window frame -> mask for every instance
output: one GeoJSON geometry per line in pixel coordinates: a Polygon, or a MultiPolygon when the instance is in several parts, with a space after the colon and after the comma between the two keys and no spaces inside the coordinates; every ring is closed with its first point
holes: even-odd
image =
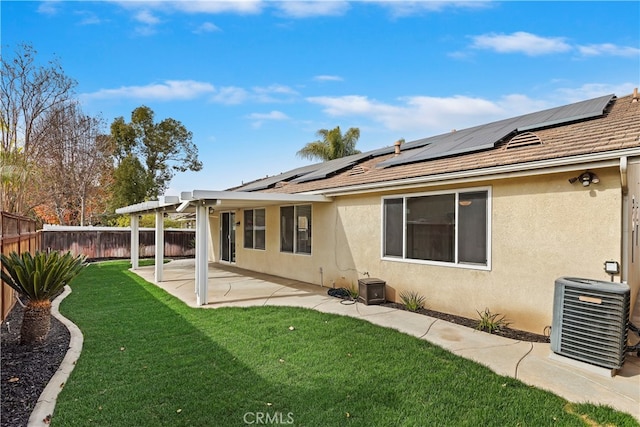
{"type": "Polygon", "coordinates": [[[280,253],[300,255],[306,255],[308,256],[312,254],[313,230],[313,204],[301,204],[299,205],[286,205],[280,206],[279,213],[279,218],[280,228],[279,232],[280,242],[280,253]],[[292,238],[292,250],[284,250],[283,247],[284,228],[283,219],[283,209],[287,209],[292,207],[293,211],[292,236],[288,236],[292,238]],[[309,242],[308,247],[308,251],[301,251],[299,247],[300,232],[302,231],[299,224],[299,218],[300,216],[298,212],[299,208],[308,208],[308,218],[305,230],[308,234],[308,238],[309,242]]]}
{"type": "Polygon", "coordinates": [[[491,228],[492,218],[492,186],[483,186],[481,187],[474,187],[413,193],[405,193],[383,196],[381,198],[381,230],[380,255],[382,260],[389,261],[469,269],[490,271],[492,262],[491,250],[492,232],[491,228]],[[410,258],[407,257],[407,199],[452,194],[454,195],[455,216],[454,235],[454,257],[452,262],[446,261],[440,261],[410,258]],[[486,204],[486,264],[466,262],[459,262],[459,223],[460,195],[465,193],[486,192],[487,193],[486,204]],[[387,225],[386,216],[386,209],[385,200],[402,199],[402,222],[401,226],[402,234],[401,242],[402,256],[393,256],[385,255],[387,225]]]}
{"type": "Polygon", "coordinates": [[[267,226],[266,217],[266,208],[253,208],[251,209],[244,209],[242,218],[243,222],[242,232],[243,234],[243,248],[253,250],[266,250],[266,230],[267,226]],[[251,242],[251,246],[247,246],[247,232],[249,231],[247,228],[246,216],[248,212],[252,212],[252,222],[251,231],[252,235],[251,242]],[[263,231],[263,241],[264,247],[256,247],[256,231],[263,231]],[[264,225],[262,226],[256,226],[256,211],[263,211],[264,225]]]}

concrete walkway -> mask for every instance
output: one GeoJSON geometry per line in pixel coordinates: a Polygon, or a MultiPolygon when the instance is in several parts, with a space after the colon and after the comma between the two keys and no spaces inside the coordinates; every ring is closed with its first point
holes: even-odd
{"type": "MultiPolygon", "coordinates": [[[[572,402],[588,402],[607,405],[631,414],[640,421],[640,359],[629,353],[622,369],[612,378],[609,370],[596,367],[559,356],[550,351],[550,344],[515,341],[426,316],[376,305],[352,304],[342,304],[340,299],[328,296],[326,288],[219,264],[209,264],[209,303],[201,308],[261,306],[292,306],[309,308],[323,312],[355,317],[429,341],[458,355],[485,365],[498,374],[516,378],[527,384],[550,391],[572,402]]],[[[194,260],[176,260],[164,265],[164,281],[156,285],[193,307],[197,307],[194,286],[194,260]]],[[[154,284],[154,267],[142,267],[134,272],[154,284]]]]}

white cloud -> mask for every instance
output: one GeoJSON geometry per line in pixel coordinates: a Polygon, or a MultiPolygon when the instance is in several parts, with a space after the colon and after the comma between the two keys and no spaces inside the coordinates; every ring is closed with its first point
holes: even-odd
{"type": "Polygon", "coordinates": [[[38,5],[37,12],[40,13],[48,15],[54,15],[58,13],[58,6],[62,5],[64,3],[61,1],[55,0],[51,0],[49,1],[43,1],[38,5]]]}
{"type": "Polygon", "coordinates": [[[103,21],[96,15],[92,12],[86,11],[80,11],[75,14],[81,17],[81,22],[80,20],[79,25],[94,25],[101,24],[103,21]]]}
{"type": "Polygon", "coordinates": [[[395,1],[366,0],[369,2],[377,4],[390,10],[393,17],[403,17],[428,13],[441,12],[445,10],[454,8],[461,9],[461,8],[472,9],[486,8],[492,6],[494,2],[488,1],[434,1],[430,0],[414,1],[403,1],[405,0],[395,1]]]}
{"type": "Polygon", "coordinates": [[[343,81],[343,78],[339,76],[333,75],[318,75],[313,77],[313,80],[318,81],[343,81]]]}
{"type": "Polygon", "coordinates": [[[631,94],[636,86],[637,88],[637,83],[627,83],[616,84],[589,83],[573,88],[561,88],[556,91],[556,96],[560,98],[563,103],[571,103],[602,96],[610,94],[614,94],[619,97],[631,94]]]}
{"type": "Polygon", "coordinates": [[[298,92],[287,86],[283,85],[274,84],[266,87],[253,87],[252,89],[255,101],[266,103],[289,101],[298,95],[298,92]]]}
{"type": "Polygon", "coordinates": [[[222,30],[219,27],[214,24],[210,22],[204,22],[196,28],[193,32],[197,34],[207,33],[218,32],[222,30]]]}
{"type": "Polygon", "coordinates": [[[154,15],[148,10],[142,10],[135,14],[134,19],[137,21],[147,25],[156,25],[160,23],[161,22],[159,18],[154,15]]]}
{"type": "Polygon", "coordinates": [[[177,11],[196,14],[201,13],[209,14],[226,13],[253,14],[261,12],[264,6],[264,2],[260,0],[244,0],[240,1],[234,0],[222,0],[212,1],[202,0],[198,1],[194,0],[180,0],[176,1],[156,0],[116,0],[112,2],[117,4],[126,9],[136,10],[141,8],[168,11],[166,12],[177,11]]]}
{"type": "Polygon", "coordinates": [[[240,104],[246,101],[249,97],[249,93],[245,89],[232,86],[227,87],[223,87],[218,90],[215,95],[211,97],[211,101],[224,104],[233,105],[240,104]]]}
{"type": "Polygon", "coordinates": [[[309,97],[307,101],[321,106],[326,114],[333,117],[358,117],[383,126],[385,130],[428,136],[448,132],[452,129],[462,129],[547,108],[549,107],[549,102],[532,100],[523,95],[514,94],[505,96],[495,101],[481,98],[458,95],[447,97],[411,96],[400,98],[393,104],[385,103],[370,99],[365,96],[321,97],[309,97]]]}
{"type": "Polygon", "coordinates": [[[609,56],[618,56],[634,58],[638,58],[640,55],[640,49],[634,47],[624,46],[619,46],[609,43],[604,43],[602,44],[581,45],[577,47],[579,51],[583,56],[600,56],[604,55],[609,56]]]}
{"type": "Polygon", "coordinates": [[[239,1],[235,0],[199,1],[194,1],[189,0],[185,1],[174,1],[168,2],[173,9],[189,13],[203,13],[212,14],[225,13],[254,14],[259,13],[263,10],[264,2],[260,0],[245,0],[239,1]]]}
{"type": "Polygon", "coordinates": [[[250,124],[254,128],[261,128],[265,121],[275,121],[288,120],[289,118],[287,115],[279,111],[274,110],[268,113],[252,113],[246,117],[254,121],[250,124]]]}
{"type": "Polygon", "coordinates": [[[516,32],[511,34],[489,34],[474,36],[472,47],[478,49],[483,49],[492,50],[501,53],[522,53],[531,56],[535,56],[566,52],[573,49],[562,37],[543,37],[533,34],[525,32],[516,32]]]}
{"type": "Polygon", "coordinates": [[[538,99],[522,94],[507,94],[495,99],[458,95],[439,97],[419,95],[399,98],[390,103],[377,101],[366,96],[354,95],[334,97],[326,96],[305,98],[308,103],[319,105],[325,114],[333,118],[347,118],[361,122],[360,127],[377,128],[376,132],[389,131],[406,135],[416,135],[420,138],[448,132],[455,128],[459,130],[504,119],[539,111],[610,94],[621,96],[629,95],[637,85],[633,83],[610,84],[590,83],[574,88],[559,88],[548,92],[546,96],[538,99]]]}
{"type": "Polygon", "coordinates": [[[345,1],[283,1],[281,2],[274,2],[272,3],[283,15],[294,18],[304,18],[320,16],[343,16],[350,8],[349,2],[345,1]]]}
{"type": "Polygon", "coordinates": [[[130,99],[150,99],[166,101],[173,100],[182,100],[193,99],[203,95],[215,91],[213,85],[203,82],[199,82],[191,80],[168,80],[162,83],[158,83],[142,86],[125,86],[114,89],[103,89],[96,92],[82,95],[82,98],[87,99],[129,98],[130,99]]]}
{"type": "Polygon", "coordinates": [[[289,117],[281,111],[274,110],[268,113],[253,113],[248,116],[247,117],[251,119],[264,120],[285,120],[289,119],[289,117]]]}
{"type": "Polygon", "coordinates": [[[38,5],[38,13],[41,13],[45,15],[56,15],[59,9],[58,6],[61,6],[64,2],[60,0],[50,0],[48,1],[41,1],[38,5]]]}
{"type": "Polygon", "coordinates": [[[254,87],[248,90],[244,88],[232,86],[226,87],[222,87],[209,99],[213,102],[231,105],[235,105],[247,102],[272,103],[275,102],[288,102],[299,94],[296,91],[287,86],[274,84],[266,87],[254,87]]]}

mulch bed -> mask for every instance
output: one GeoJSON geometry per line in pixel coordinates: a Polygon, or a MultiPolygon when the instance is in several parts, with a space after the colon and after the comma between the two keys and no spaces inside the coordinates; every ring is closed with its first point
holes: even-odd
{"type": "MultiPolygon", "coordinates": [[[[521,341],[545,343],[549,343],[549,337],[525,331],[523,331],[506,327],[503,327],[492,333],[495,335],[521,341]]],[[[451,323],[457,324],[475,329],[478,324],[478,319],[471,319],[464,317],[436,311],[423,308],[415,312],[416,313],[447,321],[451,323]]],[[[399,303],[393,303],[389,302],[380,305],[387,307],[408,311],[404,305],[399,303]]]]}
{"type": "Polygon", "coordinates": [[[62,362],[69,347],[70,334],[67,328],[52,315],[51,320],[51,329],[44,342],[34,346],[20,345],[20,328],[23,312],[22,307],[17,303],[2,323],[1,332],[1,362],[0,367],[1,411],[0,427],[16,427],[27,426],[28,420],[40,395],[62,362]]]}

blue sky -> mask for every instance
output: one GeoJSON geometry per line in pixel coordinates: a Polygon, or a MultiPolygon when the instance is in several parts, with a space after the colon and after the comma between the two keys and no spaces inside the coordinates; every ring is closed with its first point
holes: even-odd
{"type": "Polygon", "coordinates": [[[640,2],[550,2],[467,2],[283,1],[177,1],[55,1],[1,1],[2,49],[7,56],[18,43],[31,43],[43,63],[57,56],[66,74],[79,82],[76,91],[86,113],[102,116],[108,126],[119,115],[129,121],[132,110],[144,104],[154,110],[157,121],[170,117],[182,122],[191,131],[204,167],[201,172],[179,174],[172,180],[168,194],[199,189],[219,190],[311,163],[295,155],[308,142],[316,140],[317,129],[358,127],[362,133],[356,148],[365,151],[391,145],[398,139],[412,140],[611,93],[622,97],[640,85],[640,2]]]}

